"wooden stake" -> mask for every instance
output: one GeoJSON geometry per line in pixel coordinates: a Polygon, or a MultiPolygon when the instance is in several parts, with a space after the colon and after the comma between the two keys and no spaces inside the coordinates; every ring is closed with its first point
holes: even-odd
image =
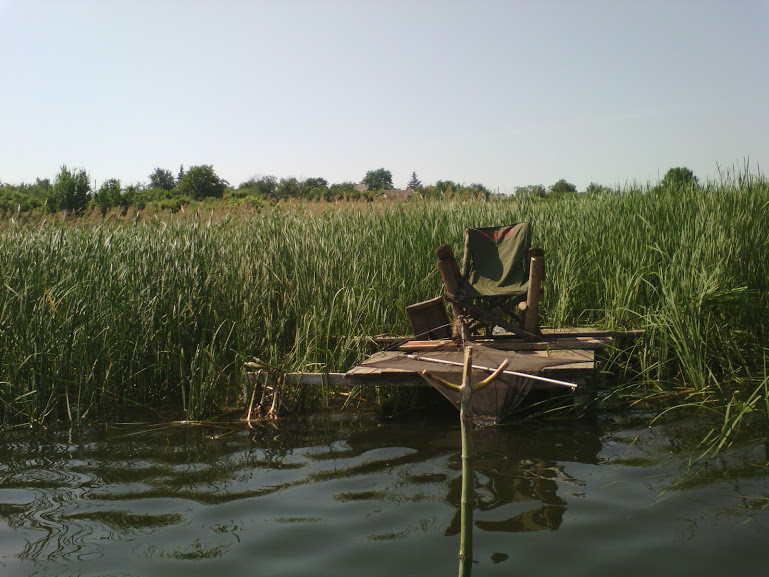
{"type": "MultiPolygon", "coordinates": [[[[443,281],[446,293],[453,298],[458,294],[461,277],[457,263],[450,245],[444,245],[436,249],[436,253],[439,259],[438,265],[438,269],[443,281]]],[[[461,335],[462,331],[462,324],[461,319],[463,311],[456,303],[452,302],[451,305],[453,317],[452,335],[456,337],[461,335]]]]}
{"type": "Polygon", "coordinates": [[[540,334],[539,319],[539,303],[542,290],[542,282],[544,278],[545,271],[544,266],[544,249],[531,248],[530,251],[530,261],[529,282],[524,321],[524,328],[527,332],[540,334]]]}

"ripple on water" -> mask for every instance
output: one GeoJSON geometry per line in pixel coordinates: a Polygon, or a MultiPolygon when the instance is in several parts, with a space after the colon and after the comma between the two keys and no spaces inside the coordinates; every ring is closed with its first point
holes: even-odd
{"type": "MultiPolygon", "coordinates": [[[[457,426],[404,421],[397,423],[285,420],[261,434],[236,428],[224,435],[190,427],[111,437],[85,430],[61,440],[19,436],[0,449],[0,575],[185,575],[238,574],[283,575],[443,575],[456,570],[459,524],[460,464],[457,426]]],[[[573,429],[518,426],[479,431],[476,440],[475,558],[483,575],[591,575],[621,572],[624,577],[657,573],[683,575],[720,574],[729,567],[719,554],[726,547],[747,572],[764,566],[763,554],[769,531],[767,475],[765,469],[745,467],[735,478],[725,470],[700,483],[676,486],[687,459],[673,456],[664,431],[643,432],[587,424],[573,429]]],[[[759,446],[750,461],[761,463],[759,446]]]]}

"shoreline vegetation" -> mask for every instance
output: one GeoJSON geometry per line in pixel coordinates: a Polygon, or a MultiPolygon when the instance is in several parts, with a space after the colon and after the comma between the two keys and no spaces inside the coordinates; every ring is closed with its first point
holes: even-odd
{"type": "MultiPolygon", "coordinates": [[[[591,326],[608,329],[644,329],[645,335],[629,350],[608,361],[618,385],[608,397],[625,406],[650,408],[659,419],[685,410],[715,419],[702,444],[710,452],[729,444],[738,432],[769,428],[767,355],[769,320],[769,181],[757,174],[731,172],[716,182],[673,182],[543,198],[541,194],[493,195],[411,195],[409,199],[374,201],[290,199],[282,202],[230,203],[228,195],[173,207],[94,207],[85,210],[49,213],[44,206],[6,211],[0,226],[0,359],[0,426],[88,421],[112,407],[133,405],[172,406],[187,419],[200,419],[244,403],[244,362],[256,359],[284,371],[344,371],[373,350],[367,335],[410,333],[404,307],[441,294],[434,249],[448,243],[461,255],[464,229],[530,220],[534,244],[545,249],[547,277],[541,312],[543,326],[591,326]]],[[[329,390],[293,388],[284,392],[283,401],[294,411],[327,407],[329,390]]]]}

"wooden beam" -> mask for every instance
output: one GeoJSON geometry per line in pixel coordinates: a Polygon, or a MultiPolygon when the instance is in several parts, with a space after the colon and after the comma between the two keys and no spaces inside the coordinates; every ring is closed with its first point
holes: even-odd
{"type": "MultiPolygon", "coordinates": [[[[444,245],[436,249],[436,253],[439,259],[438,264],[438,269],[444,284],[446,294],[453,298],[458,294],[461,277],[457,263],[450,245],[444,245]]],[[[463,312],[461,308],[454,302],[450,300],[451,304],[453,318],[452,333],[455,337],[461,335],[462,331],[462,324],[461,319],[463,312]]]]}
{"type": "MultiPolygon", "coordinates": [[[[565,350],[574,349],[578,350],[603,349],[612,346],[614,340],[610,337],[571,337],[555,339],[550,341],[543,341],[531,342],[519,340],[476,339],[476,344],[485,344],[497,350],[516,351],[559,350],[565,350]]],[[[439,349],[454,343],[450,340],[438,340],[434,341],[406,341],[399,346],[398,350],[408,352],[428,351],[434,349],[439,349]]]]}
{"type": "MultiPolygon", "coordinates": [[[[644,329],[616,330],[610,330],[587,327],[566,327],[562,328],[541,328],[541,336],[543,341],[556,341],[562,338],[585,337],[593,337],[597,338],[610,337],[617,339],[633,339],[640,338],[644,333],[644,329]]],[[[411,336],[399,337],[380,335],[371,339],[379,346],[391,347],[398,343],[404,343],[417,340],[411,336]]],[[[506,333],[477,339],[478,343],[487,340],[497,342],[519,340],[519,336],[513,333],[506,333]]],[[[441,341],[426,341],[434,344],[441,341]]]]}

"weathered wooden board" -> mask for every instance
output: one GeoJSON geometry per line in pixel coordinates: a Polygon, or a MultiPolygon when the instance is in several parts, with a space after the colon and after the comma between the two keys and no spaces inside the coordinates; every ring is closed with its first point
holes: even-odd
{"type": "MultiPolygon", "coordinates": [[[[585,349],[594,350],[607,348],[613,345],[612,337],[603,336],[599,337],[579,336],[574,337],[570,336],[547,341],[538,341],[534,342],[519,340],[503,340],[479,339],[473,342],[491,347],[498,350],[513,351],[564,350],[578,350],[585,349]]],[[[398,350],[408,352],[424,351],[441,348],[451,344],[451,340],[435,340],[433,341],[406,341],[398,346],[398,350]]]]}
{"type": "MultiPolygon", "coordinates": [[[[594,351],[611,347],[615,338],[637,338],[643,331],[610,331],[586,328],[566,328],[562,329],[542,329],[543,340],[535,342],[526,341],[511,335],[502,335],[476,340],[476,344],[509,353],[510,369],[516,370],[516,364],[528,358],[553,358],[572,361],[558,365],[545,367],[539,374],[552,378],[566,380],[580,384],[585,383],[594,372],[595,366],[594,351]]],[[[382,337],[375,340],[381,344],[387,343],[397,349],[378,352],[345,373],[289,373],[284,376],[286,383],[294,385],[326,386],[430,386],[416,371],[396,368],[384,368],[372,365],[413,353],[436,351],[452,346],[455,342],[448,340],[421,341],[390,337],[382,337]]],[[[548,388],[546,383],[539,388],[548,388]]]]}
{"type": "MultiPolygon", "coordinates": [[[[606,337],[614,339],[633,339],[641,337],[644,333],[642,329],[624,330],[610,330],[585,327],[566,327],[564,328],[545,328],[541,329],[543,341],[550,341],[567,337],[590,337],[598,339],[606,337]]],[[[382,335],[373,338],[374,341],[381,346],[390,346],[408,340],[415,340],[408,337],[399,337],[382,335]]],[[[491,341],[498,342],[507,340],[514,342],[521,339],[513,334],[502,334],[487,338],[478,338],[476,342],[486,342],[491,341]]]]}

